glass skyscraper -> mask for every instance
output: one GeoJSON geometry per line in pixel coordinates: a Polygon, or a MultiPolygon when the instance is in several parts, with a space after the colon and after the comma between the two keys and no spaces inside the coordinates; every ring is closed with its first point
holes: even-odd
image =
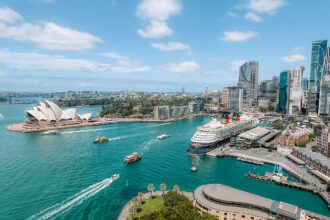
{"type": "Polygon", "coordinates": [[[248,107],[253,105],[256,103],[258,94],[258,86],[259,88],[258,79],[258,75],[259,69],[258,62],[256,61],[251,61],[243,64],[239,69],[239,79],[238,86],[243,89],[243,105],[244,107],[248,107]]]}
{"type": "Polygon", "coordinates": [[[285,114],[287,113],[288,105],[289,88],[290,84],[290,71],[284,71],[280,73],[279,88],[279,95],[278,112],[281,113],[285,114]]]}
{"type": "Polygon", "coordinates": [[[321,87],[320,94],[318,114],[324,116],[329,116],[330,114],[330,48],[328,48],[326,54],[323,65],[322,70],[321,87]]]}
{"type": "Polygon", "coordinates": [[[308,106],[308,112],[318,112],[318,108],[320,95],[321,85],[322,74],[321,70],[323,66],[324,59],[327,48],[327,40],[323,40],[319,41],[314,41],[312,44],[311,66],[310,79],[309,89],[308,106]]]}

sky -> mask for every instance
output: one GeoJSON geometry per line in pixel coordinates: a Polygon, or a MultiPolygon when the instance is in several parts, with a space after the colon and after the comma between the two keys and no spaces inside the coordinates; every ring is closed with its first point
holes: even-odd
{"type": "Polygon", "coordinates": [[[303,64],[306,68],[304,76],[309,77],[312,40],[330,40],[330,30],[327,16],[330,0],[197,0],[97,0],[93,1],[79,0],[0,0],[0,91],[32,91],[49,92],[75,90],[121,91],[126,90],[166,92],[180,91],[183,86],[187,92],[202,92],[206,84],[211,92],[237,83],[239,66],[246,61],[255,60],[259,62],[259,81],[270,79],[284,70],[298,67],[303,64]]]}

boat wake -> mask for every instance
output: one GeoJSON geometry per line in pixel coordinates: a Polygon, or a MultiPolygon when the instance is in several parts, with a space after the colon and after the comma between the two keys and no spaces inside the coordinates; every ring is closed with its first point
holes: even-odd
{"type": "Polygon", "coordinates": [[[150,140],[149,140],[143,143],[142,146],[143,146],[141,151],[141,155],[145,153],[145,152],[149,150],[151,145],[157,142],[157,139],[152,139],[150,140]]]}
{"type": "Polygon", "coordinates": [[[111,183],[117,179],[109,178],[106,179],[100,182],[94,184],[85,189],[70,197],[62,202],[48,208],[28,218],[28,220],[38,219],[38,220],[54,218],[70,210],[71,208],[80,204],[87,199],[93,196],[104,189],[108,187],[111,183]]]}
{"type": "Polygon", "coordinates": [[[166,122],[168,123],[164,123],[153,125],[149,126],[151,127],[157,127],[167,125],[172,124],[172,122],[166,122]]]}
{"type": "Polygon", "coordinates": [[[62,134],[70,134],[79,133],[92,132],[103,131],[117,129],[117,127],[113,127],[109,128],[104,128],[88,129],[81,130],[71,131],[66,131],[60,133],[62,134]]]}
{"type": "Polygon", "coordinates": [[[4,117],[2,113],[0,113],[0,120],[4,119],[4,117]]]}

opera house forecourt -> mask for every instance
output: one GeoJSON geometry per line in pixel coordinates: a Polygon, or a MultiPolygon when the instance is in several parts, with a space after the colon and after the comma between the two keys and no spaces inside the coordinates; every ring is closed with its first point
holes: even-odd
{"type": "Polygon", "coordinates": [[[92,115],[91,113],[81,114],[76,114],[76,108],[71,108],[63,110],[57,105],[53,102],[48,100],[38,102],[37,106],[26,110],[26,119],[24,123],[13,125],[9,125],[7,128],[12,131],[18,131],[27,132],[40,131],[63,128],[81,126],[84,124],[89,125],[92,115]]]}
{"type": "Polygon", "coordinates": [[[312,219],[324,220],[330,218],[301,209],[298,207],[284,202],[272,200],[267,198],[243,191],[221,184],[208,184],[206,185],[202,185],[195,189],[194,194],[194,204],[200,213],[206,212],[219,217],[220,220],[256,220],[279,219],[305,220],[312,219]]]}

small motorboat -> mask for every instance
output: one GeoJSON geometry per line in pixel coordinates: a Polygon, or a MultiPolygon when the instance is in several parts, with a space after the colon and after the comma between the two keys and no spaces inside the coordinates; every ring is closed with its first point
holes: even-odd
{"type": "Polygon", "coordinates": [[[197,167],[193,166],[192,168],[191,166],[191,171],[193,172],[197,172],[197,167]]]}
{"type": "Polygon", "coordinates": [[[164,134],[160,135],[156,138],[159,140],[162,140],[170,137],[170,135],[164,134]]]}
{"type": "Polygon", "coordinates": [[[120,174],[113,174],[111,177],[111,178],[113,181],[118,179],[120,176],[120,174]]]}
{"type": "Polygon", "coordinates": [[[40,134],[43,135],[57,135],[61,133],[57,130],[49,130],[47,131],[46,131],[40,134]]]}
{"type": "Polygon", "coordinates": [[[94,141],[94,143],[103,143],[109,141],[109,138],[105,137],[102,137],[98,136],[94,141]]]}

